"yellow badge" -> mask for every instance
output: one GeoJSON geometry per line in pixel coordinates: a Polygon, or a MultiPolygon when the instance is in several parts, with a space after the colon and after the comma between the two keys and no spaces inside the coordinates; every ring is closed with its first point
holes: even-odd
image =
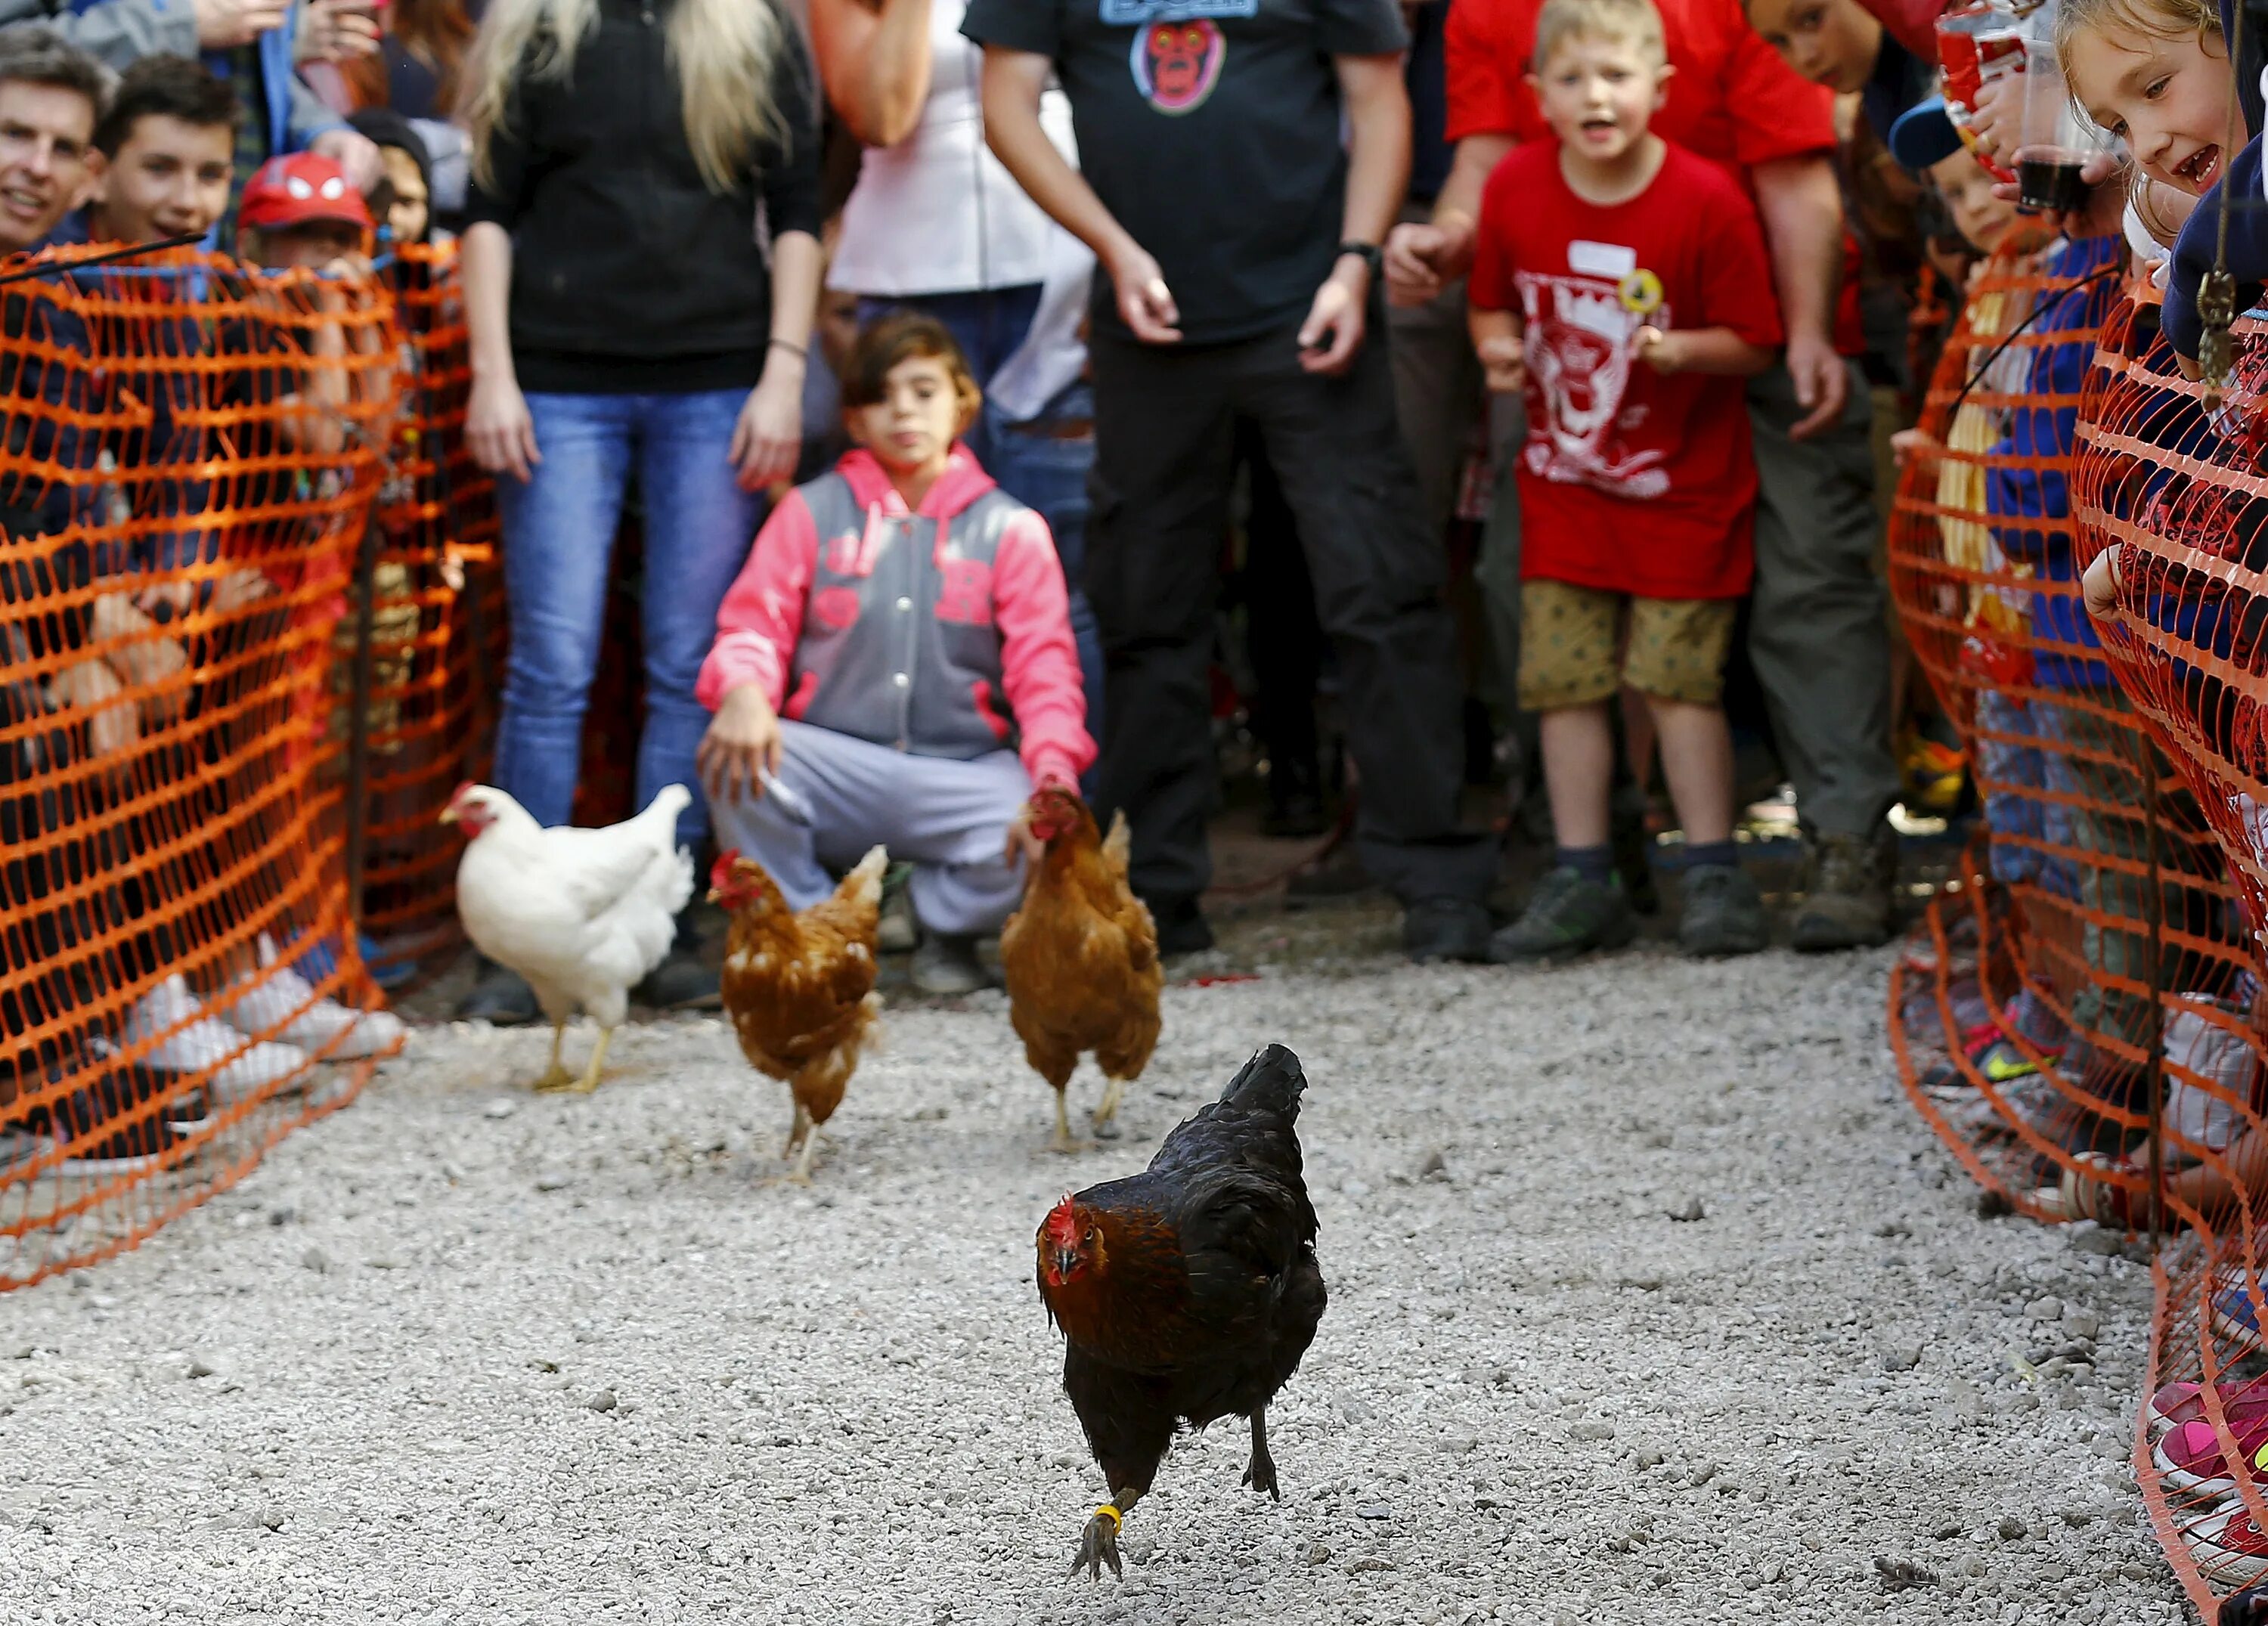
{"type": "Polygon", "coordinates": [[[1649,315],[1660,306],[1663,298],[1663,290],[1659,277],[1649,270],[1640,268],[1625,274],[1620,280],[1618,287],[1619,300],[1625,310],[1639,316],[1649,315]]]}

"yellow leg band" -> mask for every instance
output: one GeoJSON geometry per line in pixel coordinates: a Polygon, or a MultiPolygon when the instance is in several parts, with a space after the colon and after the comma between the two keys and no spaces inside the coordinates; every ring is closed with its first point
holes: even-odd
{"type": "Polygon", "coordinates": [[[1095,1511],[1097,1516],[1108,1516],[1116,1530],[1123,1525],[1123,1513],[1117,1506],[1112,1504],[1105,1504],[1099,1506],[1095,1511]]]}

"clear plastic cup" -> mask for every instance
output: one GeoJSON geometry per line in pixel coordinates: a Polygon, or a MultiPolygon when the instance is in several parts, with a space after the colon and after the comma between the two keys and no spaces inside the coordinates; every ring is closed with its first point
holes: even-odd
{"type": "Polygon", "coordinates": [[[2045,26],[2027,30],[2022,115],[2020,137],[2013,154],[2021,208],[2053,215],[2082,208],[2088,188],[2081,174],[2086,163],[2106,149],[2104,134],[2076,110],[2045,26]]]}

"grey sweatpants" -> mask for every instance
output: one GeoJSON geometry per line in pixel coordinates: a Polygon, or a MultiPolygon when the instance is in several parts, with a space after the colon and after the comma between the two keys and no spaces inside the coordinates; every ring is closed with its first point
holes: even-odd
{"type": "Polygon", "coordinates": [[[1021,868],[1005,860],[1006,828],[1033,790],[1017,754],[1005,749],[967,761],[913,754],[806,724],[782,720],[783,749],[777,791],[757,798],[710,803],[716,840],[763,863],[792,909],[806,909],[833,891],[828,869],[846,869],[879,842],[893,858],[914,863],[909,894],[917,919],[929,931],[946,934],[983,934],[998,929],[1020,900],[1021,868]]]}

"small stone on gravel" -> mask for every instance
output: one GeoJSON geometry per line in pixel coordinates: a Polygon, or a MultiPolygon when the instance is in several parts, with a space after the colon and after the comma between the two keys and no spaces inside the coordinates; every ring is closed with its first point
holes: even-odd
{"type": "Polygon", "coordinates": [[[619,1402],[615,1391],[611,1388],[604,1388],[589,1396],[584,1402],[585,1409],[595,1412],[603,1413],[614,1411],[617,1409],[619,1402]]]}
{"type": "Polygon", "coordinates": [[[1881,1355],[1881,1364],[1886,1372],[1904,1372],[1911,1370],[1918,1365],[1923,1352],[1919,1343],[1908,1343],[1892,1344],[1885,1347],[1881,1355]]]}
{"type": "Polygon", "coordinates": [[[1693,1196],[1666,1210],[1668,1218],[1673,1221],[1683,1222],[1697,1222],[1706,1217],[1703,1201],[1697,1196],[1693,1196]]]}
{"type": "Polygon", "coordinates": [[[519,1109],[519,1103],[509,1099],[497,1099],[490,1101],[483,1109],[483,1115],[490,1120],[500,1121],[512,1117],[519,1109]]]}
{"type": "Polygon", "coordinates": [[[2065,1314],[2064,1302],[2055,1296],[2048,1295],[2033,1299],[2027,1306],[2026,1314],[2030,1321],[2043,1322],[2059,1321],[2065,1314]]]}
{"type": "Polygon", "coordinates": [[[2013,1542],[2025,1539],[2029,1534],[2028,1528],[2022,1520],[2012,1514],[2002,1517],[1997,1526],[1997,1533],[2002,1541],[2013,1542]]]}

